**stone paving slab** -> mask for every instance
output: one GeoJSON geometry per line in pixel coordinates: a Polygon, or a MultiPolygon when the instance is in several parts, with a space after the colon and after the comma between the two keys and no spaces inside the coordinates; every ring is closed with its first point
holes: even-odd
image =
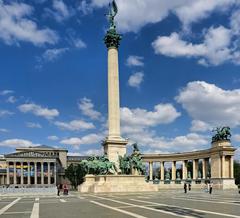
{"type": "Polygon", "coordinates": [[[4,198],[0,198],[0,218],[80,218],[78,217],[85,218],[128,218],[132,217],[141,218],[152,218],[156,217],[171,218],[177,217],[192,218],[225,218],[229,217],[236,218],[240,218],[240,195],[233,192],[216,192],[212,195],[199,191],[193,191],[186,194],[182,192],[135,193],[102,194],[98,195],[80,194],[76,192],[72,192],[69,196],[28,196],[15,198],[5,196],[4,198]]]}

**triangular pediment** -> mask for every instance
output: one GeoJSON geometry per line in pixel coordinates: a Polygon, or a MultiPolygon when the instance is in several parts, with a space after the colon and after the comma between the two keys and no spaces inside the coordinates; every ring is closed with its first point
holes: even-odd
{"type": "Polygon", "coordinates": [[[5,155],[5,158],[15,157],[26,158],[34,157],[37,158],[35,157],[40,158],[45,158],[50,156],[43,153],[32,151],[27,151],[25,152],[18,152],[12,153],[5,155]]]}

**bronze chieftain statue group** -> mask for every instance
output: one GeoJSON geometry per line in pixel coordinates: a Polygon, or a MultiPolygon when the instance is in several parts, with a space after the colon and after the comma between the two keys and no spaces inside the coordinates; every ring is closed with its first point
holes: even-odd
{"type": "Polygon", "coordinates": [[[215,132],[215,134],[212,138],[212,142],[214,142],[222,140],[230,140],[231,135],[230,131],[230,127],[226,126],[227,127],[218,127],[214,129],[213,128],[213,132],[215,132]]]}

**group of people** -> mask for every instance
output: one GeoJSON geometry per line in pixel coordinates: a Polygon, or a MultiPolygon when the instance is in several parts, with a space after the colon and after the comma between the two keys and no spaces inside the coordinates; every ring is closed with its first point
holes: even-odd
{"type": "Polygon", "coordinates": [[[209,192],[207,193],[212,194],[213,184],[211,181],[210,183],[206,183],[206,187],[205,188],[206,192],[209,192]]]}
{"type": "Polygon", "coordinates": [[[68,195],[68,188],[66,184],[62,185],[63,184],[58,184],[57,187],[57,195],[60,196],[60,193],[63,188],[63,195],[68,195]]]}
{"type": "MultiPolygon", "coordinates": [[[[207,193],[212,194],[213,187],[213,183],[211,181],[210,183],[206,183],[206,187],[205,188],[206,192],[209,192],[207,193]]],[[[187,193],[187,188],[190,192],[191,190],[191,183],[188,183],[188,185],[185,181],[184,186],[184,193],[187,193]]]]}

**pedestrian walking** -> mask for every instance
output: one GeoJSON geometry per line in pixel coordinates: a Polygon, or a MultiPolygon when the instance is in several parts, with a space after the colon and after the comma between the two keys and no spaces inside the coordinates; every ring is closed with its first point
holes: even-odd
{"type": "Polygon", "coordinates": [[[188,190],[191,191],[191,183],[189,183],[188,186],[188,190]]]}
{"type": "Polygon", "coordinates": [[[184,186],[184,193],[187,193],[187,185],[185,181],[184,186]]]}
{"type": "Polygon", "coordinates": [[[209,185],[209,194],[212,194],[213,185],[212,181],[209,185]]]}
{"type": "Polygon", "coordinates": [[[57,186],[57,196],[60,196],[61,185],[59,183],[57,186]]]}

